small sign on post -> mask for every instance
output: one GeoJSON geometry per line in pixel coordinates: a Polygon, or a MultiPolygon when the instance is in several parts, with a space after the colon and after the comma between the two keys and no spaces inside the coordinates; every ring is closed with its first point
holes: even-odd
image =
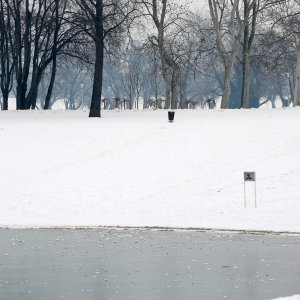
{"type": "Polygon", "coordinates": [[[244,179],[245,183],[247,181],[255,181],[255,172],[244,172],[244,179]]]}
{"type": "Polygon", "coordinates": [[[245,209],[247,205],[246,196],[246,182],[254,182],[255,194],[255,208],[257,207],[256,192],[256,173],[254,172],[244,172],[244,205],[245,209]]]}

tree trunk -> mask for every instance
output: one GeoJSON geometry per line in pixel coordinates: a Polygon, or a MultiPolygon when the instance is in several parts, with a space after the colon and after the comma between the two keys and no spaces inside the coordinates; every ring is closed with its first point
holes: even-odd
{"type": "Polygon", "coordinates": [[[103,71],[104,49],[103,14],[103,5],[102,0],[96,0],[96,17],[94,21],[95,31],[95,48],[96,46],[94,72],[93,86],[91,104],[90,108],[89,117],[101,117],[101,99],[102,89],[103,71]]]}
{"type": "Polygon", "coordinates": [[[290,98],[289,103],[294,103],[294,82],[293,77],[294,76],[290,75],[288,77],[288,82],[289,88],[290,98]]]}
{"type": "Polygon", "coordinates": [[[178,104],[180,100],[180,69],[178,66],[174,66],[173,68],[172,81],[172,101],[171,105],[172,109],[176,109],[178,104]]]}
{"type": "Polygon", "coordinates": [[[102,91],[102,86],[103,64],[103,40],[101,37],[96,43],[96,54],[94,70],[94,75],[93,86],[91,104],[89,115],[89,117],[101,117],[101,109],[100,102],[102,91]]]}
{"type": "Polygon", "coordinates": [[[223,93],[221,103],[221,107],[222,109],[226,109],[229,108],[230,87],[231,81],[231,77],[233,65],[233,63],[231,60],[226,64],[225,68],[224,81],[223,93]]]}
{"type": "Polygon", "coordinates": [[[165,79],[165,104],[164,109],[170,109],[171,107],[171,92],[172,88],[171,85],[171,81],[167,79],[165,79]]]}
{"type": "MultiPolygon", "coordinates": [[[[9,74],[7,81],[8,79],[8,84],[7,82],[3,82],[1,85],[2,97],[2,110],[8,110],[8,101],[9,93],[11,89],[11,85],[10,87],[11,81],[10,76],[9,74]]],[[[6,80],[2,78],[1,80],[6,80]]]]}
{"type": "Polygon", "coordinates": [[[50,102],[52,94],[54,83],[55,82],[56,70],[57,63],[56,54],[53,59],[52,66],[51,77],[47,92],[47,94],[45,100],[44,110],[46,110],[50,108],[50,102]]]}
{"type": "Polygon", "coordinates": [[[36,107],[38,93],[38,89],[42,78],[43,70],[42,68],[36,65],[34,65],[33,68],[34,69],[32,73],[31,80],[30,88],[25,100],[25,109],[35,109],[36,107]]]}
{"type": "Polygon", "coordinates": [[[16,95],[17,101],[17,109],[22,109],[20,110],[26,109],[26,98],[27,86],[27,82],[22,81],[17,87],[17,97],[16,95]]]}
{"type": "Polygon", "coordinates": [[[70,90],[69,97],[69,101],[67,102],[68,104],[68,109],[73,110],[75,110],[74,94],[74,86],[72,83],[70,90]]]}
{"type": "Polygon", "coordinates": [[[272,108],[276,108],[276,103],[275,105],[276,101],[276,95],[272,94],[270,98],[270,103],[271,101],[272,108]]]}
{"type": "Polygon", "coordinates": [[[183,75],[183,77],[181,74],[180,83],[180,107],[182,108],[186,108],[188,99],[187,94],[187,89],[189,74],[190,73],[189,70],[191,69],[187,68],[186,69],[183,75]]]}
{"type": "Polygon", "coordinates": [[[52,57],[53,57],[52,66],[51,77],[47,92],[47,94],[45,100],[44,110],[48,110],[50,106],[50,102],[52,94],[54,84],[55,80],[57,64],[57,42],[60,25],[59,22],[59,0],[56,0],[55,3],[56,4],[55,9],[55,28],[53,40],[52,57]]]}
{"type": "Polygon", "coordinates": [[[15,33],[16,51],[14,54],[14,60],[16,77],[17,85],[16,89],[17,93],[16,98],[17,108],[22,110],[27,109],[26,105],[26,101],[27,83],[30,70],[31,58],[31,41],[30,30],[31,26],[32,14],[29,10],[29,0],[25,0],[25,22],[24,26],[25,28],[24,33],[22,36],[21,23],[21,10],[20,3],[16,6],[15,29],[14,35],[15,33]]]}
{"type": "Polygon", "coordinates": [[[297,58],[296,73],[296,77],[295,75],[296,81],[294,95],[294,106],[300,106],[300,46],[297,53],[297,58]]]}
{"type": "Polygon", "coordinates": [[[129,110],[132,110],[132,89],[130,84],[129,93],[129,110]]]}
{"type": "Polygon", "coordinates": [[[36,76],[33,76],[32,79],[31,86],[28,93],[26,97],[25,104],[25,109],[35,109],[36,105],[36,100],[37,98],[39,81],[37,77],[36,79],[36,76]]]}
{"type": "Polygon", "coordinates": [[[249,108],[249,85],[250,73],[249,75],[250,70],[249,49],[249,24],[247,20],[247,22],[244,31],[243,55],[243,75],[242,88],[242,92],[241,107],[246,109],[249,108]]]}
{"type": "Polygon", "coordinates": [[[2,92],[2,94],[3,98],[2,96],[3,101],[2,106],[3,104],[2,109],[4,110],[8,110],[8,92],[7,94],[2,92]]]}

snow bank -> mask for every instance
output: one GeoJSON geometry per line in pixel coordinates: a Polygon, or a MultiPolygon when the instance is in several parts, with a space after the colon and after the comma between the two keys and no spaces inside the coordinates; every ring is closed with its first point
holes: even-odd
{"type": "Polygon", "coordinates": [[[18,111],[0,112],[0,156],[1,162],[0,175],[1,195],[0,226],[15,227],[94,226],[160,226],[186,228],[190,227],[224,229],[285,231],[300,232],[300,154],[300,109],[266,110],[177,110],[174,124],[167,123],[167,111],[104,111],[102,119],[88,119],[87,112],[79,111],[72,112],[18,111]],[[254,183],[246,183],[247,208],[244,208],[244,188],[243,171],[255,171],[257,178],[257,208],[254,208],[254,183]]]}
{"type": "Polygon", "coordinates": [[[288,297],[284,297],[273,299],[274,300],[300,300],[300,295],[293,295],[295,296],[288,297]]]}

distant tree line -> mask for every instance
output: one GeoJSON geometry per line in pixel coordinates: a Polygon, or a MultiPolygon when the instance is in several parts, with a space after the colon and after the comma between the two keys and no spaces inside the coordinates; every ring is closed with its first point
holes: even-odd
{"type": "Polygon", "coordinates": [[[50,109],[58,99],[65,109],[77,109],[86,104],[89,108],[91,117],[101,117],[101,108],[107,107],[101,99],[126,99],[129,109],[141,105],[139,100],[143,98],[142,105],[160,108],[180,108],[193,107],[198,103],[213,103],[221,97],[221,108],[256,108],[269,101],[275,107],[275,100],[280,99],[283,107],[300,105],[300,0],[208,0],[205,8],[199,11],[175,0],[0,0],[0,66],[1,110],[8,110],[9,97],[16,98],[16,110],[35,109],[50,109]]]}

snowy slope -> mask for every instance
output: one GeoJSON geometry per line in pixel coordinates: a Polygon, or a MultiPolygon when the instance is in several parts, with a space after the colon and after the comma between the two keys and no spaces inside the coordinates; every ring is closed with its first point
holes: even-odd
{"type": "Polygon", "coordinates": [[[155,226],[286,231],[300,232],[300,129],[300,109],[290,109],[236,110],[188,110],[176,111],[174,124],[167,123],[167,111],[104,111],[102,119],[88,119],[87,112],[31,111],[18,111],[0,112],[0,157],[1,161],[0,176],[0,226],[17,227],[88,226],[155,226]],[[244,208],[244,188],[243,171],[255,171],[257,178],[257,208],[254,208],[254,183],[246,183],[247,208],[244,208]]]}

